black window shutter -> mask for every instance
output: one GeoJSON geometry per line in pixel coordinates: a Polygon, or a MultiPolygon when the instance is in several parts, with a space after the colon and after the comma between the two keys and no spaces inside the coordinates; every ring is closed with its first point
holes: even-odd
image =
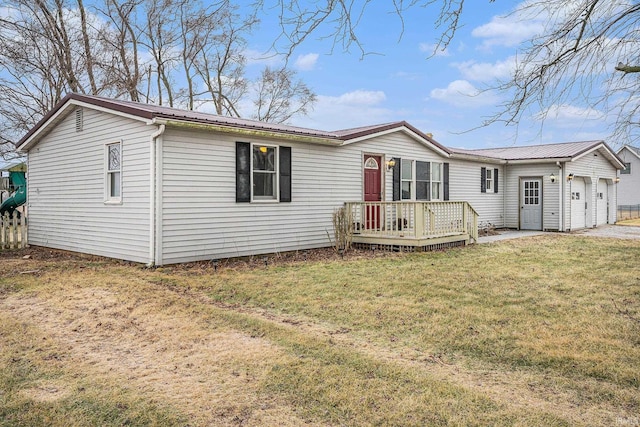
{"type": "Polygon", "coordinates": [[[280,167],[279,171],[280,193],[280,202],[291,202],[291,147],[284,147],[280,146],[279,149],[279,158],[280,162],[279,167],[280,167]]]}
{"type": "Polygon", "coordinates": [[[400,192],[401,182],[400,176],[401,170],[401,158],[393,158],[395,165],[393,169],[393,186],[392,184],[393,201],[397,201],[401,199],[400,198],[401,190],[400,192]]]}
{"type": "Polygon", "coordinates": [[[251,150],[251,144],[243,142],[236,142],[236,202],[251,202],[251,172],[250,168],[251,150]]]}
{"type": "Polygon", "coordinates": [[[449,163],[443,163],[443,200],[448,202],[449,198],[449,163]]]}
{"type": "Polygon", "coordinates": [[[494,178],[493,176],[494,182],[494,193],[498,193],[498,181],[499,183],[498,174],[498,168],[494,169],[494,178]]]}
{"type": "Polygon", "coordinates": [[[486,169],[487,168],[483,167],[481,169],[481,191],[482,193],[486,193],[486,169]]]}

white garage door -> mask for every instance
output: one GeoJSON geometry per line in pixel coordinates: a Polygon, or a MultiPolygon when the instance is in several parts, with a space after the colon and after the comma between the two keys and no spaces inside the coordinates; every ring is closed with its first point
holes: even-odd
{"type": "Polygon", "coordinates": [[[607,224],[608,216],[608,205],[609,201],[608,190],[608,186],[606,180],[602,179],[599,179],[597,189],[597,195],[596,199],[597,207],[597,225],[607,224]]]}
{"type": "Polygon", "coordinates": [[[586,187],[584,179],[575,177],[571,182],[571,229],[573,230],[583,228],[586,226],[586,209],[587,203],[586,191],[586,187]]]}

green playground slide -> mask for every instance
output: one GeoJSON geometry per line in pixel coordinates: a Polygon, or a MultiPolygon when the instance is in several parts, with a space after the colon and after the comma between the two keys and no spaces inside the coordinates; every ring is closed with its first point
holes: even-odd
{"type": "Polygon", "coordinates": [[[16,208],[22,205],[26,202],[26,179],[25,172],[10,172],[10,179],[16,189],[15,192],[0,205],[0,217],[7,213],[11,216],[16,208]]]}

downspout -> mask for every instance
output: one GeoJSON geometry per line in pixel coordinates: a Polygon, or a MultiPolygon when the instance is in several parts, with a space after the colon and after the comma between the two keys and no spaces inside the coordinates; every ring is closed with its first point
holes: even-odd
{"type": "Polygon", "coordinates": [[[156,226],[157,212],[156,205],[157,193],[156,182],[157,156],[156,158],[157,139],[161,137],[165,131],[165,124],[160,124],[157,131],[150,135],[150,173],[149,177],[150,181],[150,186],[149,190],[150,196],[150,207],[149,254],[149,261],[146,267],[152,267],[156,265],[156,226]]]}
{"type": "MultiPolygon", "coordinates": [[[[503,179],[504,184],[502,185],[503,191],[502,190],[503,198],[503,203],[502,201],[503,209],[503,228],[507,228],[506,207],[506,199],[508,176],[507,178],[508,170],[508,166],[509,166],[508,162],[505,162],[504,168],[503,179]]],[[[518,192],[520,191],[518,188],[518,192]]]]}
{"type": "Polygon", "coordinates": [[[560,191],[559,198],[560,198],[559,203],[560,210],[559,215],[559,231],[562,232],[564,231],[564,187],[565,183],[564,174],[564,164],[558,161],[556,164],[560,170],[560,175],[559,180],[560,186],[559,193],[560,191]]]}

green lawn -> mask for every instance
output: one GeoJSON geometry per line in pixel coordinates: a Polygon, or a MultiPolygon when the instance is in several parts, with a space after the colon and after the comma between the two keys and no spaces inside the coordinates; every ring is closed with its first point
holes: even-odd
{"type": "Polygon", "coordinates": [[[250,266],[221,262],[217,269],[206,263],[148,270],[136,265],[86,257],[58,259],[22,259],[23,252],[0,262],[0,367],[0,426],[44,424],[53,425],[495,425],[638,425],[640,421],[640,293],[640,242],[569,235],[547,235],[431,253],[372,255],[365,253],[351,254],[341,260],[254,263],[250,266]]]}

